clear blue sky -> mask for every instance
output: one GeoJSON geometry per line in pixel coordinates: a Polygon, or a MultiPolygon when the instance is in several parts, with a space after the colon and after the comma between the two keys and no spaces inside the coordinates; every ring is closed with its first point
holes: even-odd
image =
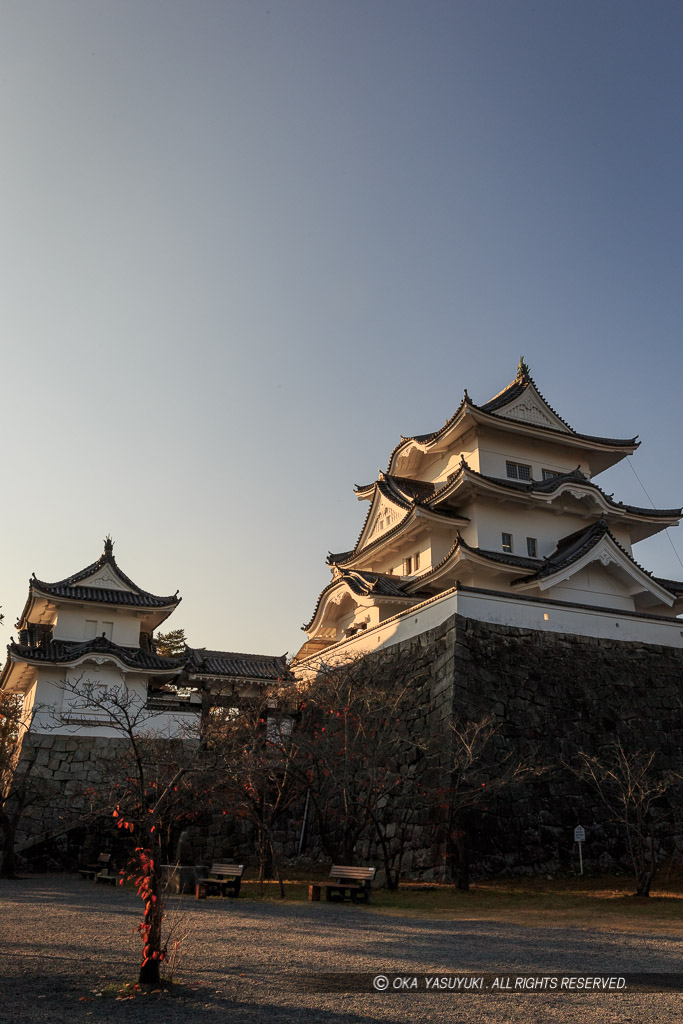
{"type": "MultiPolygon", "coordinates": [[[[192,645],[277,653],[297,650],[319,591],[329,580],[325,554],[354,544],[365,510],[352,495],[352,485],[372,479],[401,435],[435,429],[454,411],[466,386],[475,401],[486,401],[513,377],[521,353],[550,403],[579,431],[643,438],[633,464],[657,506],[682,504],[681,437],[683,196],[683,6],[679,0],[451,0],[223,0],[2,0],[0,7],[0,325],[2,348],[3,521],[0,596],[8,641],[31,574],[57,580],[97,558],[110,531],[120,565],[142,586],[161,594],[180,589],[184,601],[170,623],[185,627],[192,645]]],[[[636,557],[659,575],[683,578],[670,542],[663,536],[636,547],[636,557]]],[[[618,499],[648,504],[626,463],[603,477],[618,499]]]]}

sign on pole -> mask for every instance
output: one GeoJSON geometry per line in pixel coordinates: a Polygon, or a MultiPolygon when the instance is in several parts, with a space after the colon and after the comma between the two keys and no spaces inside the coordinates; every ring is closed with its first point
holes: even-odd
{"type": "Polygon", "coordinates": [[[574,831],[574,841],[578,843],[580,867],[580,874],[583,875],[582,846],[582,845],[585,840],[585,828],[577,824],[574,831]]]}

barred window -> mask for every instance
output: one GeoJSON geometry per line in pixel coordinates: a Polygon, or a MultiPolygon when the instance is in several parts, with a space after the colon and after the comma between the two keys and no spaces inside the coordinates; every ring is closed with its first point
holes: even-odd
{"type": "Polygon", "coordinates": [[[507,477],[513,479],[527,481],[531,481],[531,467],[528,465],[515,463],[508,461],[506,464],[507,477]]]}

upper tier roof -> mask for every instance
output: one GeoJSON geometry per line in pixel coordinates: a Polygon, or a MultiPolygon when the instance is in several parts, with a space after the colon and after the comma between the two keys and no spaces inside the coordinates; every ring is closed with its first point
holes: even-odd
{"type": "Polygon", "coordinates": [[[29,613],[31,605],[35,598],[57,599],[154,609],[174,609],[182,599],[176,594],[169,596],[158,596],[145,591],[132,581],[119,567],[113,554],[113,541],[108,536],[105,541],[103,553],[98,560],[63,580],[51,583],[37,579],[34,574],[29,581],[29,597],[17,625],[19,629],[29,613]]]}
{"type": "MultiPolygon", "coordinates": [[[[588,449],[615,452],[620,459],[638,446],[637,435],[630,438],[614,438],[582,433],[575,430],[548,403],[529,374],[525,366],[511,383],[489,401],[481,405],[474,403],[466,392],[456,411],[444,425],[436,431],[402,438],[390,455],[387,473],[394,474],[397,469],[397,458],[402,451],[413,444],[426,450],[431,449],[462,420],[468,415],[475,420],[493,426],[497,423],[506,429],[516,428],[528,434],[539,432],[541,436],[575,447],[582,447],[582,441],[588,449]]],[[[603,459],[599,468],[605,468],[618,459],[603,459]]]]}

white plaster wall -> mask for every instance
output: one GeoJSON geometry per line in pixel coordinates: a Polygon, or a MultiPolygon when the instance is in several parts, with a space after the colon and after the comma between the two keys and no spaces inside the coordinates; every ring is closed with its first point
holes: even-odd
{"type": "Polygon", "coordinates": [[[533,537],[538,541],[538,557],[546,557],[554,551],[558,540],[589,525],[592,520],[569,515],[554,515],[543,509],[530,509],[511,503],[501,504],[481,501],[471,511],[471,515],[476,524],[478,546],[485,549],[502,552],[502,532],[512,533],[513,537],[513,554],[527,556],[526,537],[533,537]]]}
{"type": "Polygon", "coordinates": [[[564,633],[683,648],[683,619],[674,619],[669,622],[636,616],[624,616],[599,608],[592,611],[540,602],[518,600],[496,595],[457,593],[451,591],[439,596],[420,606],[399,614],[370,631],[327,649],[320,655],[314,655],[296,667],[304,675],[315,670],[319,658],[329,663],[394,645],[436,627],[455,614],[485,622],[558,633],[564,633]]]}
{"type": "Polygon", "coordinates": [[[95,605],[85,605],[71,606],[64,605],[59,608],[54,632],[55,639],[82,642],[86,639],[86,620],[93,620],[97,622],[95,636],[101,635],[105,630],[103,623],[112,623],[113,627],[111,640],[121,646],[138,647],[140,635],[140,620],[133,612],[109,607],[102,607],[95,605]]]}
{"type": "Polygon", "coordinates": [[[65,670],[54,668],[39,668],[37,674],[37,679],[34,689],[34,698],[35,716],[33,724],[34,731],[52,731],[56,726],[58,717],[61,713],[64,694],[63,686],[65,677],[65,670]]]}
{"type": "MultiPolygon", "coordinates": [[[[451,530],[441,529],[435,529],[432,534],[431,539],[431,552],[430,550],[431,564],[435,567],[447,554],[455,542],[457,535],[457,527],[451,530]]],[[[465,530],[460,531],[464,534],[465,530]]]]}
{"type": "MultiPolygon", "coordinates": [[[[73,736],[79,735],[113,737],[122,735],[119,731],[105,724],[107,717],[95,708],[87,709],[75,708],[74,703],[80,703],[68,689],[69,685],[78,685],[83,682],[95,683],[105,687],[118,687],[125,685],[140,707],[147,701],[147,677],[139,673],[123,673],[112,665],[98,666],[88,663],[65,670],[51,668],[39,669],[34,698],[36,713],[32,728],[34,732],[73,736]],[[66,714],[73,720],[68,724],[62,720],[66,714]]],[[[183,735],[199,724],[197,714],[190,712],[164,711],[144,716],[139,731],[169,737],[183,735]]]]}
{"type": "Polygon", "coordinates": [[[463,456],[472,469],[479,470],[479,452],[473,432],[469,431],[464,438],[457,439],[456,447],[439,454],[438,458],[428,467],[420,473],[420,478],[431,482],[443,484],[449,475],[458,470],[463,456]]]}
{"type": "Polygon", "coordinates": [[[556,600],[573,602],[634,611],[635,605],[633,598],[624,594],[623,588],[605,569],[599,562],[593,562],[559,585],[549,588],[546,592],[549,597],[556,600]]]}
{"type": "Polygon", "coordinates": [[[534,479],[541,481],[543,468],[562,473],[568,473],[579,467],[586,476],[590,477],[590,467],[579,448],[574,449],[550,442],[546,443],[507,433],[495,431],[484,428],[479,433],[479,471],[483,474],[507,479],[506,461],[511,461],[530,465],[534,479]]]}

